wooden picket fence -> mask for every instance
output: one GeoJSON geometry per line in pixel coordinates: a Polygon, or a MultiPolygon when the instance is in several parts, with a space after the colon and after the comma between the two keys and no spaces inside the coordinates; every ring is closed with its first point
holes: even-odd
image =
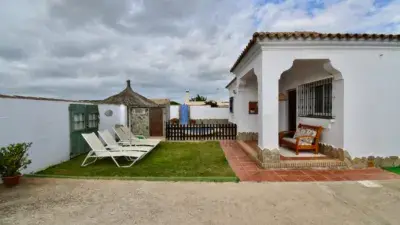
{"type": "Polygon", "coordinates": [[[237,131],[237,125],[232,123],[226,124],[190,124],[186,125],[178,124],[174,124],[167,122],[165,127],[166,131],[166,139],[169,140],[185,141],[186,140],[232,140],[236,139],[237,131]]]}

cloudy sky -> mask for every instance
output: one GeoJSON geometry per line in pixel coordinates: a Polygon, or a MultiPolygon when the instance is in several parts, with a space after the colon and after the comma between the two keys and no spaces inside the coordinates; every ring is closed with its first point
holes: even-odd
{"type": "Polygon", "coordinates": [[[147,97],[158,98],[169,98],[182,101],[186,88],[193,94],[198,93],[217,100],[228,98],[224,87],[233,77],[228,71],[254,31],[297,31],[302,30],[326,32],[363,32],[400,33],[400,0],[230,0],[44,0],[1,0],[0,5],[0,94],[10,94],[51,97],[70,99],[103,99],[122,90],[126,79],[130,79],[135,90],[147,97]]]}

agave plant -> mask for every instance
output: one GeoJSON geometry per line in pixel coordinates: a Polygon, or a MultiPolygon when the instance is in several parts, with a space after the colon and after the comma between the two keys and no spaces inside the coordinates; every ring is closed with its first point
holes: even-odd
{"type": "Polygon", "coordinates": [[[10,145],[6,147],[2,147],[0,150],[0,175],[3,177],[11,177],[15,176],[20,175],[20,171],[21,169],[25,169],[31,162],[32,161],[28,159],[28,155],[27,153],[32,144],[33,143],[19,143],[15,144],[10,144],[10,145]]]}

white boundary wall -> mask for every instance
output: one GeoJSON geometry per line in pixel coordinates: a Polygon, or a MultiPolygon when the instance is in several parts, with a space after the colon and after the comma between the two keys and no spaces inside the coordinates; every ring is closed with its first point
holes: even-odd
{"type": "MultiPolygon", "coordinates": [[[[3,147],[12,143],[29,142],[33,142],[32,146],[29,151],[29,158],[33,161],[22,173],[31,173],[39,171],[53,165],[69,160],[70,150],[70,146],[69,113],[68,108],[70,104],[78,104],[73,102],[50,101],[36,100],[16,99],[0,98],[0,146],[3,147]]],[[[126,115],[121,113],[123,106],[113,105],[99,105],[100,120],[99,129],[110,129],[116,123],[124,122],[126,115]],[[103,113],[108,109],[113,110],[113,116],[107,118],[103,113]]]]}
{"type": "MultiPolygon", "coordinates": [[[[229,108],[213,108],[209,106],[190,106],[190,118],[193,119],[228,119],[229,117],[229,108]]],[[[177,118],[179,118],[179,106],[175,105],[171,106],[170,107],[170,119],[177,118]]]]}
{"type": "Polygon", "coordinates": [[[229,117],[229,108],[213,108],[209,106],[191,106],[190,109],[190,118],[193,119],[228,119],[229,117]]]}
{"type": "Polygon", "coordinates": [[[179,119],[179,105],[171,105],[170,108],[170,119],[176,118],[179,119]]]}

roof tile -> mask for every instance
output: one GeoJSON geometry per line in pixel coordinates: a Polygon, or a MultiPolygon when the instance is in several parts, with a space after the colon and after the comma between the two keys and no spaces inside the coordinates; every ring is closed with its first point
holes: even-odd
{"type": "Polygon", "coordinates": [[[244,57],[257,40],[270,39],[288,39],[292,38],[299,39],[309,39],[307,38],[316,39],[336,39],[344,40],[355,39],[372,40],[376,40],[380,39],[381,40],[400,41],[400,34],[379,34],[357,33],[321,33],[310,31],[296,31],[294,32],[255,32],[245,48],[240,55],[232,67],[230,71],[231,73],[244,57]]]}

